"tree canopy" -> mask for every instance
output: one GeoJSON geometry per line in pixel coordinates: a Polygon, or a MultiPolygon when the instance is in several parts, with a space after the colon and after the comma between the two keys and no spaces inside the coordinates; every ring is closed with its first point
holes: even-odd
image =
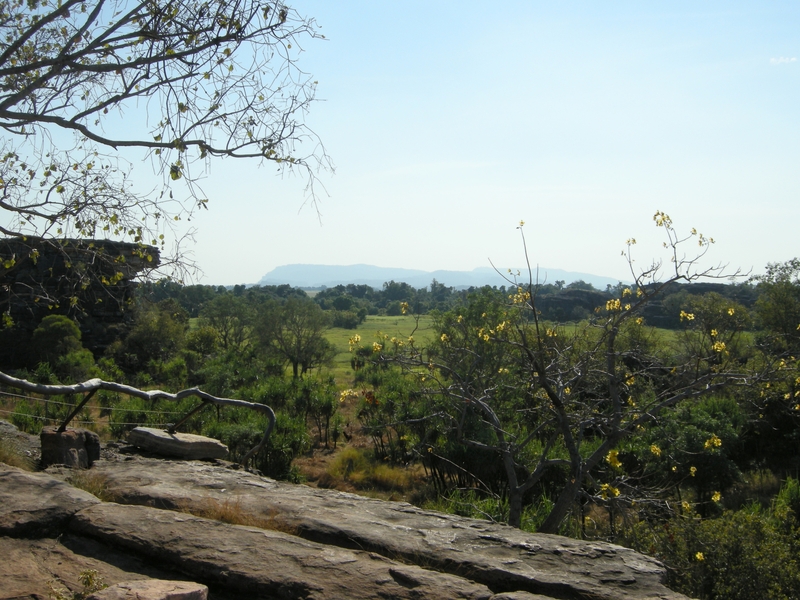
{"type": "Polygon", "coordinates": [[[211,157],[248,158],[273,162],[283,169],[304,168],[312,186],[314,168],[330,166],[316,136],[304,123],[304,115],[314,98],[316,82],[295,65],[301,40],[320,37],[314,23],[281,2],[177,0],[0,0],[0,126],[5,131],[0,157],[0,232],[6,236],[77,237],[125,237],[137,242],[163,245],[165,224],[185,211],[207,203],[195,181],[211,157]],[[131,183],[130,168],[118,154],[125,147],[141,148],[164,177],[164,189],[140,194],[131,183]],[[169,186],[180,179],[187,183],[190,202],[177,201],[169,186]]]}

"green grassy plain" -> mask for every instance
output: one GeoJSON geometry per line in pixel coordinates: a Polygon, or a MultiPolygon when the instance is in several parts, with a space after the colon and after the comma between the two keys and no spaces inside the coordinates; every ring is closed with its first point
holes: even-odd
{"type": "Polygon", "coordinates": [[[433,333],[432,326],[433,322],[431,317],[427,315],[420,316],[418,322],[410,315],[402,316],[367,316],[367,320],[356,329],[332,328],[325,333],[326,337],[335,347],[337,351],[334,361],[332,372],[338,384],[348,386],[352,383],[353,372],[350,365],[351,355],[349,351],[349,339],[358,334],[361,338],[361,345],[370,346],[382,336],[387,335],[404,339],[413,334],[417,344],[421,346],[425,345],[432,339],[433,333]]]}

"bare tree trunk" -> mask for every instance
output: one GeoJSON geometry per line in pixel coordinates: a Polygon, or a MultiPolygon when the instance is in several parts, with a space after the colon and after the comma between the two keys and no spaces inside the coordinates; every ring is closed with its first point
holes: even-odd
{"type": "Polygon", "coordinates": [[[575,477],[572,481],[567,484],[560,494],[550,513],[545,520],[542,525],[538,528],[538,532],[545,533],[557,534],[560,526],[570,509],[578,495],[581,485],[581,477],[575,477]]]}
{"type": "Polygon", "coordinates": [[[509,486],[509,509],[508,524],[519,529],[521,526],[521,519],[522,509],[523,493],[519,486],[509,486]]]}

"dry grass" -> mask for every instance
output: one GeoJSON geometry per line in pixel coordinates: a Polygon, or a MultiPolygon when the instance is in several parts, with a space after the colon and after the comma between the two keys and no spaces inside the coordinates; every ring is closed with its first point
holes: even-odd
{"type": "Polygon", "coordinates": [[[319,477],[317,486],[347,491],[356,491],[369,496],[393,500],[403,499],[421,485],[421,474],[417,470],[376,462],[369,456],[370,450],[362,450],[351,447],[347,447],[339,451],[329,463],[324,474],[319,477]]]}
{"type": "Polygon", "coordinates": [[[231,524],[255,527],[262,529],[277,531],[292,535],[297,535],[297,529],[289,523],[277,519],[278,514],[276,510],[266,516],[254,513],[241,506],[241,502],[238,498],[228,499],[222,502],[215,499],[206,497],[196,501],[187,502],[179,506],[180,511],[200,517],[231,524]]]}
{"type": "Polygon", "coordinates": [[[20,449],[10,440],[0,439],[0,462],[28,471],[35,471],[35,466],[34,461],[29,457],[24,455],[20,449]]]}
{"type": "Polygon", "coordinates": [[[109,487],[107,475],[90,470],[75,470],[66,477],[66,481],[72,486],[83,490],[95,496],[99,499],[105,502],[115,502],[119,498],[109,487]]]}

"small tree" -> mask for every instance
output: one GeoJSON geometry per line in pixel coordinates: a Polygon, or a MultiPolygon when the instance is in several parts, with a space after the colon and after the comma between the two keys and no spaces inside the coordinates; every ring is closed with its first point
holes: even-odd
{"type": "Polygon", "coordinates": [[[255,315],[255,307],[244,297],[226,293],[215,297],[204,306],[200,313],[203,325],[213,328],[217,332],[219,344],[224,351],[233,350],[241,350],[249,341],[250,333],[255,315]]]}
{"type": "Polygon", "coordinates": [[[309,370],[329,363],[336,351],[323,335],[330,326],[329,316],[310,298],[290,297],[283,302],[271,301],[261,307],[255,328],[255,332],[261,348],[280,357],[291,365],[294,379],[304,374],[309,370]]]}
{"type": "Polygon", "coordinates": [[[42,320],[33,333],[32,348],[35,358],[42,362],[48,362],[54,366],[57,359],[69,353],[82,348],[80,330],[73,320],[63,315],[49,315],[42,320]]]}
{"type": "Polygon", "coordinates": [[[772,263],[767,266],[765,275],[753,277],[752,280],[758,283],[758,288],[761,293],[756,305],[756,312],[761,326],[769,332],[772,347],[779,352],[796,352],[800,347],[800,259],[796,258],[783,263],[772,263]]]}
{"type": "MultiPolygon", "coordinates": [[[[672,263],[661,280],[662,263],[656,262],[643,271],[635,272],[632,251],[636,240],[628,240],[626,253],[634,283],[599,307],[587,325],[564,327],[542,321],[537,305],[539,285],[531,268],[527,282],[509,279],[515,290],[504,303],[492,303],[478,297],[477,303],[444,315],[438,323],[439,341],[426,353],[410,344],[387,357],[404,365],[423,382],[428,394],[436,396],[452,436],[468,447],[496,453],[508,483],[509,524],[520,527],[524,494],[543,481],[561,482],[552,509],[539,529],[554,534],[581,493],[603,501],[624,494],[625,477],[616,447],[679,402],[704,396],[732,385],[750,385],[759,375],[746,372],[727,350],[737,332],[718,332],[726,338],[707,335],[704,343],[686,345],[677,359],[660,352],[642,336],[642,310],[675,282],[723,276],[722,268],[699,268],[699,262],[713,241],[694,230],[688,236],[679,236],[667,215],[658,211],[653,219],[664,232],[672,263]],[[688,242],[699,243],[697,254],[685,259],[682,248],[688,242]]],[[[683,317],[691,322],[695,315],[687,313],[683,317]]]]}

